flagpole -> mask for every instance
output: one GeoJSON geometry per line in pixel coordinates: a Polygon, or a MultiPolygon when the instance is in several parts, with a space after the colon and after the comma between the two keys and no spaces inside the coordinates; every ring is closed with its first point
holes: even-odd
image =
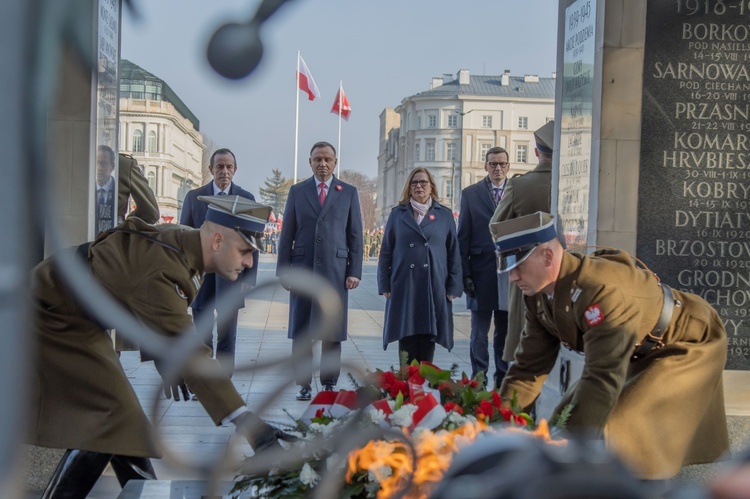
{"type": "Polygon", "coordinates": [[[341,159],[341,122],[343,109],[342,106],[342,82],[340,79],[340,83],[338,95],[338,110],[339,108],[338,117],[338,152],[337,173],[337,177],[341,178],[340,177],[341,159]]]}
{"type": "Polygon", "coordinates": [[[296,184],[297,182],[298,164],[298,132],[299,110],[299,90],[300,68],[300,52],[298,49],[297,58],[296,85],[295,88],[296,101],[295,124],[295,132],[294,155],[294,168],[293,183],[296,184]]]}

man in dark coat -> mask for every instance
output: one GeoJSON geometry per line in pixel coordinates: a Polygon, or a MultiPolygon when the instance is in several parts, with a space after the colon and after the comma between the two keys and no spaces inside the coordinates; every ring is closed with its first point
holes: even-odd
{"type": "Polygon", "coordinates": [[[507,406],[515,396],[522,407],[531,407],[554,364],[561,346],[583,353],[584,365],[580,380],[568,389],[555,410],[556,415],[570,407],[566,430],[601,435],[609,447],[644,479],[669,479],[684,465],[713,462],[728,450],[728,441],[722,379],[727,353],[727,336],[718,313],[700,296],[672,289],[622,250],[605,250],[586,256],[566,252],[558,240],[552,215],[539,212],[492,225],[501,271],[509,273],[509,281],[523,291],[527,312],[526,327],[518,349],[500,390],[501,397],[507,406]]]}
{"type": "MultiPolygon", "coordinates": [[[[122,486],[130,479],[156,478],[148,458],[161,456],[151,425],[119,361],[111,340],[103,331],[109,325],[93,318],[68,289],[58,269],[56,256],[41,262],[32,272],[35,324],[34,388],[30,416],[29,444],[67,450],[42,497],[57,498],[83,498],[94,485],[110,461],[122,486]]],[[[206,221],[199,230],[171,224],[150,225],[135,217],[129,218],[119,227],[100,234],[94,242],[79,247],[77,253],[95,280],[139,321],[165,336],[164,340],[195,332],[187,307],[196,294],[204,271],[214,272],[229,280],[237,279],[242,269],[254,265],[253,253],[271,208],[247,201],[234,203],[228,198],[207,198],[211,205],[206,221]]],[[[179,375],[196,394],[215,424],[235,423],[256,451],[275,444],[277,433],[248,410],[244,401],[229,378],[221,373],[208,348],[202,345],[179,375]],[[243,428],[249,418],[255,422],[254,429],[243,428]],[[198,371],[190,367],[197,363],[204,367],[198,371]],[[214,368],[214,375],[206,376],[209,368],[214,368]]],[[[187,397],[187,387],[181,382],[165,387],[166,395],[180,401],[180,392],[187,397]]],[[[163,372],[162,364],[156,363],[157,371],[163,372]]],[[[150,352],[143,351],[142,358],[146,359],[150,352]]]]}
{"type": "MultiPolygon", "coordinates": [[[[217,336],[216,357],[231,377],[234,368],[236,339],[239,308],[244,308],[244,302],[240,306],[226,305],[237,301],[229,299],[227,295],[235,286],[238,293],[242,284],[254,286],[257,278],[257,264],[245,272],[238,283],[234,283],[214,274],[207,274],[197,296],[191,306],[195,322],[205,314],[213,315],[216,310],[216,322],[217,336]]],[[[255,196],[234,183],[232,179],[237,169],[236,159],[231,150],[224,148],[216,150],[211,156],[209,170],[214,177],[213,181],[199,188],[189,191],[185,196],[180,218],[180,224],[198,228],[204,223],[207,211],[207,205],[197,200],[198,196],[236,195],[255,201],[255,196]]],[[[214,343],[209,335],[205,343],[212,348],[214,343]]],[[[257,263],[259,254],[257,251],[252,257],[257,263]]]]}
{"type": "Polygon", "coordinates": [[[470,356],[472,368],[472,379],[481,371],[489,379],[488,333],[494,316],[493,348],[495,367],[494,383],[498,388],[507,370],[507,363],[502,359],[508,325],[508,287],[507,274],[497,274],[495,249],[491,235],[487,229],[492,215],[503,196],[507,181],[506,176],[509,169],[509,157],[507,151],[499,146],[487,150],[485,168],[488,174],[484,179],[464,189],[462,193],[458,232],[458,239],[461,256],[464,288],[467,298],[467,307],[471,312],[470,356]]]}
{"type": "MultiPolygon", "coordinates": [[[[340,374],[341,343],[347,339],[348,291],[358,286],[362,275],[363,247],[362,221],[357,189],[333,176],[337,161],[335,148],[328,142],[317,142],[311,149],[309,161],[314,177],[290,187],[283,218],[283,224],[278,244],[277,275],[282,277],[288,269],[298,267],[307,269],[326,278],[339,293],[343,306],[343,318],[342,329],[336,332],[331,340],[322,341],[320,380],[325,390],[333,390],[340,374]]],[[[288,336],[292,341],[292,352],[295,358],[306,359],[295,364],[295,377],[300,389],[297,400],[311,400],[312,362],[312,339],[301,335],[318,316],[310,301],[292,293],[290,299],[288,336]]]]}
{"type": "MultiPolygon", "coordinates": [[[[554,143],[554,121],[550,121],[534,132],[536,145],[535,152],[538,159],[538,165],[531,171],[522,175],[515,176],[508,181],[504,196],[498,205],[491,219],[491,223],[507,220],[541,211],[549,213],[551,204],[551,184],[552,162],[554,143]]],[[[511,285],[508,293],[509,297],[508,309],[509,313],[509,324],[503,356],[503,360],[509,362],[514,361],[514,354],[519,342],[525,322],[525,311],[523,298],[520,290],[511,285]]]]}

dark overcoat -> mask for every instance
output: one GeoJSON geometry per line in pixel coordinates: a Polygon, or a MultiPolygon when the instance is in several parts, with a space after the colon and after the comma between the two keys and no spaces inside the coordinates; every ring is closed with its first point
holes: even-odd
{"type": "Polygon", "coordinates": [[[475,297],[466,296],[467,308],[474,311],[508,310],[508,274],[497,274],[497,263],[494,244],[488,226],[496,206],[490,180],[486,178],[464,189],[462,193],[458,230],[457,234],[461,256],[463,277],[471,277],[475,287],[475,297]]]}
{"type": "Polygon", "coordinates": [[[673,290],[675,307],[669,326],[663,334],[664,347],[652,350],[640,360],[631,360],[636,342],[640,342],[656,326],[664,299],[662,290],[652,272],[636,267],[627,252],[613,250],[606,255],[583,257],[565,252],[551,303],[542,293],[526,298],[527,322],[516,357],[501,385],[501,396],[506,399],[517,393],[519,403],[525,407],[533,403],[554,364],[561,344],[585,354],[581,379],[565,393],[555,412],[559,412],[569,404],[574,405],[566,428],[602,433],[608,445],[645,479],[665,479],[674,476],[683,465],[711,462],[728,450],[728,442],[722,379],[727,353],[727,336],[719,315],[706,301],[696,295],[673,290]]]}
{"type": "MultiPolygon", "coordinates": [[[[32,272],[35,338],[34,362],[35,386],[29,418],[31,444],[62,449],[78,449],[111,454],[146,457],[159,457],[149,421],[123,369],[109,336],[78,304],[58,275],[54,256],[39,264],[32,272]]],[[[86,262],[93,276],[123,306],[139,320],[163,335],[195,334],[187,309],[197,292],[204,266],[199,231],[174,224],[150,225],[132,216],[122,224],[125,229],[144,233],[163,244],[159,244],[139,235],[121,232],[103,233],[90,247],[86,262]]],[[[204,378],[183,372],[184,379],[217,425],[245,403],[227,376],[204,378]]],[[[207,346],[202,345],[199,350],[204,362],[215,363],[207,346]]]]}
{"type": "MultiPolygon", "coordinates": [[[[515,176],[508,180],[504,196],[498,205],[490,222],[493,223],[532,214],[540,211],[549,213],[551,208],[551,162],[544,162],[538,164],[533,170],[522,175],[515,176]]],[[[508,328],[503,356],[503,360],[509,362],[514,360],[514,354],[518,346],[525,323],[525,312],[523,295],[517,286],[511,284],[508,295],[508,309],[509,313],[508,328]]]]}
{"type": "Polygon", "coordinates": [[[463,293],[461,262],[454,220],[450,209],[433,200],[432,206],[418,226],[410,204],[400,204],[393,209],[388,219],[383,237],[378,264],[378,288],[380,294],[392,293],[386,303],[383,342],[384,350],[390,343],[415,334],[429,334],[435,337],[436,342],[451,351],[453,345],[453,323],[452,304],[447,295],[458,297],[463,293]]]}
{"type": "MultiPolygon", "coordinates": [[[[362,278],[363,243],[362,222],[357,188],[341,181],[334,176],[323,207],[319,203],[316,181],[314,176],[305,181],[292,186],[289,192],[283,218],[283,224],[277,248],[277,275],[281,276],[287,269],[298,267],[309,270],[327,279],[339,294],[343,305],[343,322],[341,330],[332,336],[325,336],[331,341],[345,341],[347,336],[348,291],[345,285],[347,277],[362,278]]],[[[290,300],[288,337],[293,339],[306,330],[311,321],[317,321],[317,310],[310,301],[292,293],[290,300]]]]}
{"type": "MultiPolygon", "coordinates": [[[[254,263],[251,268],[245,269],[237,281],[229,281],[211,273],[206,275],[199,292],[191,306],[200,309],[205,308],[219,295],[223,294],[229,289],[240,284],[240,280],[252,286],[256,284],[257,278],[259,251],[252,254],[254,263]]],[[[190,191],[185,196],[180,217],[180,224],[199,229],[204,222],[208,208],[208,204],[197,199],[200,196],[213,196],[213,181],[205,185],[190,191]]],[[[229,195],[237,195],[255,201],[254,195],[232,182],[230,188],[229,195]]],[[[243,302],[239,308],[244,308],[244,300],[243,302]]]]}

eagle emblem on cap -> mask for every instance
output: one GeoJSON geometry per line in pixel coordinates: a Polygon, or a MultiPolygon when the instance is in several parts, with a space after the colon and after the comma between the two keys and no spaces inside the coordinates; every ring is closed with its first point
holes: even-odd
{"type": "Polygon", "coordinates": [[[584,311],[584,316],[589,326],[594,326],[600,324],[605,318],[598,304],[596,304],[587,308],[585,312],[584,311]]]}

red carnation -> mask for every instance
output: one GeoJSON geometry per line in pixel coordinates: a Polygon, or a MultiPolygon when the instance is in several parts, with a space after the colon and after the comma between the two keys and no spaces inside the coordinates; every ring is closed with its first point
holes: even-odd
{"type": "Polygon", "coordinates": [[[523,417],[519,415],[515,415],[514,418],[515,423],[520,426],[526,426],[527,422],[523,417]]]}
{"type": "Polygon", "coordinates": [[[389,392],[391,397],[396,398],[400,392],[406,397],[409,393],[408,387],[408,383],[404,381],[395,380],[390,387],[389,392]]]}
{"type": "Polygon", "coordinates": [[[502,403],[501,399],[499,395],[496,391],[493,390],[492,395],[492,402],[493,404],[498,410],[501,409],[501,403],[502,403]]]}
{"type": "Polygon", "coordinates": [[[339,184],[338,183],[335,187],[337,191],[341,191],[342,190],[342,186],[339,184]]]}
{"type": "Polygon", "coordinates": [[[513,412],[509,409],[505,408],[500,408],[500,413],[504,421],[509,422],[513,416],[513,412]]]}
{"type": "Polygon", "coordinates": [[[494,411],[492,406],[490,402],[486,400],[482,400],[476,409],[476,414],[479,419],[483,419],[485,418],[490,419],[494,411]]]}
{"type": "Polygon", "coordinates": [[[459,405],[455,403],[451,402],[446,402],[448,403],[444,404],[444,409],[448,412],[453,411],[459,414],[463,415],[463,408],[459,405]]]}
{"type": "Polygon", "coordinates": [[[325,410],[324,408],[320,408],[316,411],[315,416],[315,418],[320,418],[324,416],[325,414],[325,410]]]}

